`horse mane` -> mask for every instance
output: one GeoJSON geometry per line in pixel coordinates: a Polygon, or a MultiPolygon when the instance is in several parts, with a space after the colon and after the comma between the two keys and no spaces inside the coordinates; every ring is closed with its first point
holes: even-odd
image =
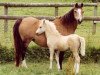
{"type": "Polygon", "coordinates": [[[65,24],[67,23],[67,25],[71,25],[72,23],[76,21],[77,22],[74,16],[74,8],[72,9],[67,13],[63,16],[61,18],[62,23],[65,24]]]}
{"type": "Polygon", "coordinates": [[[48,20],[45,20],[46,25],[50,27],[48,28],[52,31],[54,32],[52,33],[56,33],[54,34],[59,35],[60,34],[56,28],[55,24],[52,22],[48,20]]]}

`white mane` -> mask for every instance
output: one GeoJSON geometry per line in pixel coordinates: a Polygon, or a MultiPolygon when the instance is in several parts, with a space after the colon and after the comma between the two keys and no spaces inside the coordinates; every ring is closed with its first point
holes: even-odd
{"type": "Polygon", "coordinates": [[[49,25],[49,27],[53,33],[60,35],[61,35],[56,28],[55,24],[52,22],[48,20],[45,20],[45,23],[48,27],[49,25]]]}

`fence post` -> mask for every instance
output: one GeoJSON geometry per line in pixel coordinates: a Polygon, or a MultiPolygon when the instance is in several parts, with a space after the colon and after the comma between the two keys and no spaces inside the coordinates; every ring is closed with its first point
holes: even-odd
{"type": "Polygon", "coordinates": [[[58,16],[58,7],[55,7],[55,17],[58,16]]]}
{"type": "MultiPolygon", "coordinates": [[[[93,21],[92,32],[92,34],[95,34],[96,32],[96,23],[97,22],[93,21]]],[[[94,6],[94,16],[97,16],[97,6],[94,6]]]]}
{"type": "MultiPolygon", "coordinates": [[[[8,30],[8,20],[6,18],[4,21],[4,32],[7,32],[8,30]]],[[[8,6],[6,4],[4,7],[4,15],[8,15],[8,6]]]]}

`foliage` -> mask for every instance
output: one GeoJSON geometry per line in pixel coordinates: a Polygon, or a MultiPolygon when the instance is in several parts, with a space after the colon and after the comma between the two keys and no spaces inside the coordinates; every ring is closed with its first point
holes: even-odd
{"type": "MultiPolygon", "coordinates": [[[[42,48],[37,46],[33,46],[35,47],[28,48],[26,54],[26,59],[29,61],[39,62],[45,60],[49,60],[49,50],[46,48],[42,48]]],[[[94,62],[98,62],[98,61],[100,57],[100,49],[96,50],[93,46],[93,48],[90,47],[89,49],[89,46],[86,50],[86,56],[84,57],[81,56],[83,64],[84,63],[92,61],[91,60],[91,58],[94,62]]],[[[13,48],[9,49],[6,47],[4,47],[0,45],[0,61],[3,62],[7,62],[14,61],[14,55],[15,57],[14,53],[14,49],[13,48]]],[[[71,53],[70,51],[66,51],[65,54],[64,58],[65,58],[66,61],[68,57],[69,57],[71,53]]]]}
{"type": "Polygon", "coordinates": [[[0,61],[5,62],[13,61],[14,57],[14,53],[13,49],[7,49],[7,47],[2,47],[0,44],[0,61]]]}

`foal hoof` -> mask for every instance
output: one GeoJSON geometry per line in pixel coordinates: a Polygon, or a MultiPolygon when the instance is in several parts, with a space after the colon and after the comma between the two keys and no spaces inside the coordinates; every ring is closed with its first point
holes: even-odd
{"type": "Polygon", "coordinates": [[[21,67],[25,68],[29,68],[27,66],[23,65],[21,65],[21,67]]]}

